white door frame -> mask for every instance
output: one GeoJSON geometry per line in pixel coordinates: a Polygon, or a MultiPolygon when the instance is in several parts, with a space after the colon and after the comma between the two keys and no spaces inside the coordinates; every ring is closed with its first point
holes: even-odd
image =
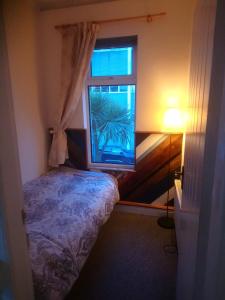
{"type": "Polygon", "coordinates": [[[208,138],[207,129],[207,121],[209,101],[212,69],[212,64],[216,10],[216,0],[197,0],[193,21],[192,45],[190,75],[189,94],[189,100],[190,118],[187,127],[184,156],[184,186],[182,194],[181,211],[179,225],[177,226],[180,231],[180,239],[178,239],[178,254],[177,291],[177,300],[192,300],[194,299],[205,300],[204,298],[193,296],[199,292],[202,281],[203,265],[200,263],[205,249],[201,247],[202,241],[205,237],[206,226],[202,228],[202,233],[199,232],[200,227],[199,225],[202,221],[202,216],[206,210],[207,200],[202,195],[208,186],[204,180],[213,175],[208,169],[209,177],[205,170],[213,161],[209,160],[210,164],[207,164],[207,151],[205,146],[208,138]],[[196,273],[201,272],[201,277],[196,273]]]}
{"type": "MultiPolygon", "coordinates": [[[[1,212],[0,217],[2,217],[0,224],[2,225],[0,229],[0,262],[8,267],[9,271],[11,284],[8,287],[8,282],[0,280],[1,285],[0,294],[0,298],[3,299],[33,300],[33,290],[30,263],[27,246],[26,235],[21,213],[22,209],[23,197],[20,171],[16,133],[14,115],[12,96],[10,82],[7,51],[2,10],[2,1],[0,4],[0,69],[0,129],[0,206],[1,212]],[[6,288],[11,291],[6,296],[5,292],[6,288]]],[[[7,270],[3,272],[2,268],[0,268],[0,279],[5,277],[7,270]]]]}
{"type": "Polygon", "coordinates": [[[182,195],[182,206],[185,210],[185,217],[180,224],[182,228],[182,247],[178,257],[177,300],[225,300],[225,257],[224,253],[225,245],[225,17],[225,0],[198,0],[195,17],[193,50],[195,50],[192,55],[193,66],[190,91],[194,91],[189,98],[193,104],[194,117],[185,150],[184,189],[182,195]],[[206,101],[201,101],[203,97],[206,101]]]}
{"type": "Polygon", "coordinates": [[[194,295],[194,299],[212,300],[211,299],[221,300],[225,299],[225,287],[224,283],[225,275],[225,257],[224,253],[225,245],[225,16],[225,1],[221,0],[217,0],[217,10],[215,26],[213,56],[209,100],[205,145],[205,155],[203,173],[203,181],[201,203],[199,221],[198,244],[194,295]]]}

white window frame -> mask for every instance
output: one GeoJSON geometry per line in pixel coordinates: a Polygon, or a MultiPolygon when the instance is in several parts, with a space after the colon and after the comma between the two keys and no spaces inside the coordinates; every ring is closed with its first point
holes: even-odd
{"type": "MultiPolygon", "coordinates": [[[[89,86],[96,86],[94,85],[100,86],[109,85],[107,86],[116,85],[135,85],[135,120],[136,118],[136,104],[137,76],[136,78],[137,70],[137,41],[129,45],[133,47],[132,63],[132,67],[133,67],[131,75],[127,75],[119,76],[121,75],[111,76],[101,76],[91,77],[91,70],[89,71],[87,80],[86,81],[85,94],[87,113],[87,142],[88,164],[88,169],[102,169],[128,171],[135,171],[135,165],[120,164],[100,163],[95,163],[91,161],[92,154],[91,145],[91,137],[90,122],[89,99],[89,94],[88,90],[89,86]]],[[[115,47],[123,47],[123,42],[123,38],[119,38],[122,42],[122,43],[116,42],[117,38],[113,38],[109,40],[115,40],[115,47]]],[[[134,149],[135,153],[135,159],[136,157],[136,149],[134,149]]],[[[135,122],[135,126],[136,128],[136,120],[135,122]]],[[[124,40],[127,38],[125,36],[124,40]]],[[[134,130],[135,133],[135,128],[134,130]]],[[[136,163],[136,158],[135,161],[136,163]]]]}

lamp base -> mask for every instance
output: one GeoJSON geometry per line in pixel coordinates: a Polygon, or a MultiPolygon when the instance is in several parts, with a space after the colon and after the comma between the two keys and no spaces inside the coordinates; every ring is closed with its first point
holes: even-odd
{"type": "Polygon", "coordinates": [[[158,218],[157,222],[160,227],[168,229],[172,229],[175,228],[174,219],[170,217],[166,216],[161,216],[163,217],[158,218]]]}

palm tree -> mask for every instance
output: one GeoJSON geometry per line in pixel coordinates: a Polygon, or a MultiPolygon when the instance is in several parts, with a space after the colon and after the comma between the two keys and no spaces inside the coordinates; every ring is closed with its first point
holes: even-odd
{"type": "Polygon", "coordinates": [[[131,112],[126,109],[122,108],[120,104],[116,102],[109,99],[103,95],[99,93],[92,93],[90,96],[90,113],[92,133],[92,149],[94,157],[99,161],[101,152],[99,150],[101,147],[104,151],[105,146],[111,141],[116,144],[121,143],[125,148],[127,144],[131,142],[130,129],[134,118],[131,114],[131,112]]]}

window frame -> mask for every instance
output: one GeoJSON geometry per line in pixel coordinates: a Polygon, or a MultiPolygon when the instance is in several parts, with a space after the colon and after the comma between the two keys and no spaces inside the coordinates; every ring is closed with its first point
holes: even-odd
{"type": "Polygon", "coordinates": [[[116,85],[120,86],[125,85],[135,85],[135,111],[134,134],[134,140],[135,142],[136,120],[136,107],[137,85],[137,36],[130,36],[128,37],[121,37],[117,38],[101,39],[97,40],[96,44],[95,49],[101,49],[106,48],[106,49],[119,47],[117,48],[127,47],[131,46],[133,48],[132,55],[132,74],[128,75],[122,75],[100,76],[92,77],[91,74],[91,67],[90,67],[87,78],[84,92],[84,96],[86,101],[87,121],[87,144],[88,164],[88,168],[93,169],[97,169],[129,171],[135,171],[136,163],[136,146],[134,152],[135,160],[134,165],[121,164],[99,163],[92,162],[91,136],[90,119],[90,113],[89,90],[88,92],[89,86],[111,86],[116,85]]]}

